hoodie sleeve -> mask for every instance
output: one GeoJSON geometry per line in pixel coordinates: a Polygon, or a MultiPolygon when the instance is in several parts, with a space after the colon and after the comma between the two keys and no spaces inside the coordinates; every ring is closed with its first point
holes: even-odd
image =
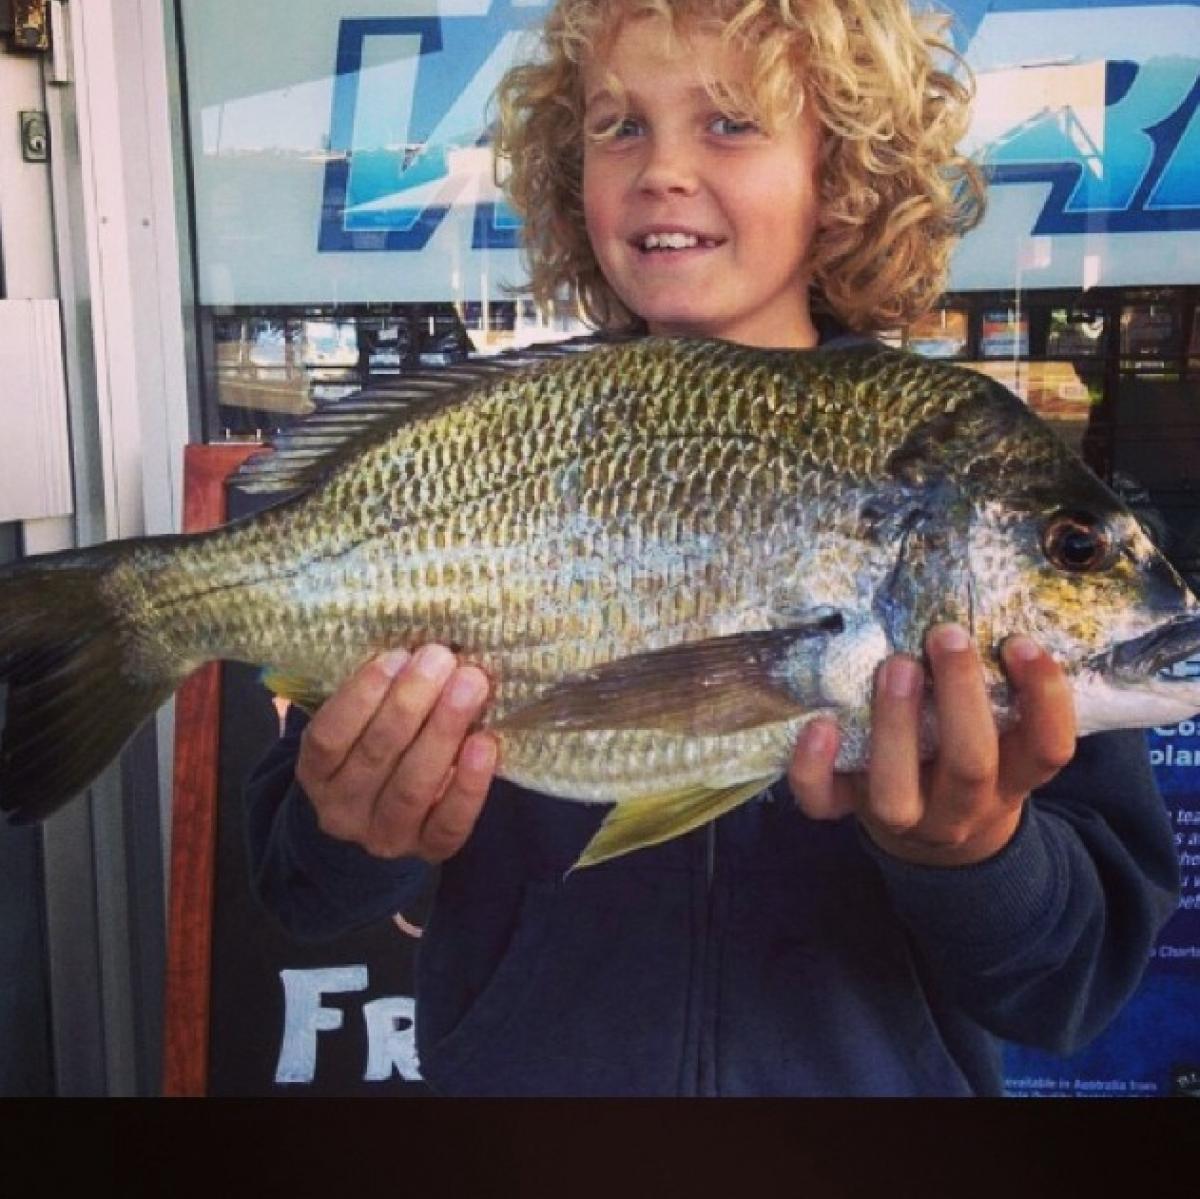
{"type": "Polygon", "coordinates": [[[1169,815],[1152,776],[1144,733],[1131,731],[1083,737],[1070,764],[1031,798],[1013,840],[994,857],[967,867],[945,868],[911,865],[885,854],[863,832],[862,839],[878,863],[892,901],[937,985],[978,1023],[1000,1037],[1059,1053],[1071,1052],[1090,1041],[1113,1019],[1138,985],[1157,934],[1179,903],[1179,867],[1169,815]]]}
{"type": "Polygon", "coordinates": [[[246,784],[247,825],[252,881],[257,897],[288,931],[299,940],[315,941],[334,937],[414,906],[431,882],[435,868],[417,858],[383,859],[370,854],[355,844],[331,838],[320,829],[312,805],[294,778],[300,737],[308,718],[292,707],[283,734],[252,773],[246,784]]]}

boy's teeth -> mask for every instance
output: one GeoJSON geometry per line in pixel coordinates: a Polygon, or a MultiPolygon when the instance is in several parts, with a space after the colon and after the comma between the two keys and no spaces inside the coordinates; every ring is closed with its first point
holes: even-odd
{"type": "MultiPolygon", "coordinates": [[[[670,249],[675,250],[695,247],[701,243],[701,239],[694,235],[678,232],[652,233],[645,236],[642,242],[643,249],[649,250],[656,249],[670,249]]],[[[706,240],[702,243],[707,247],[715,244],[706,240]]]]}

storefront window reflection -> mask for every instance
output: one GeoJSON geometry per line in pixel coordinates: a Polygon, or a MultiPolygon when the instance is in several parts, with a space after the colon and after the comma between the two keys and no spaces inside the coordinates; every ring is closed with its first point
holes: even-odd
{"type": "Polygon", "coordinates": [[[1075,307],[1061,306],[1050,308],[1046,347],[1047,358],[1095,358],[1103,353],[1106,328],[1106,315],[1103,307],[1075,307]]]}
{"type": "Polygon", "coordinates": [[[1027,357],[1029,352],[1029,317],[1013,307],[987,309],[983,311],[979,348],[981,357],[989,359],[1027,357]]]}
{"type": "Polygon", "coordinates": [[[908,348],[929,358],[950,359],[961,357],[966,353],[968,341],[968,314],[964,307],[940,307],[910,326],[905,332],[905,343],[908,348]]]}
{"type": "Polygon", "coordinates": [[[1169,292],[1154,294],[1152,298],[1123,305],[1120,315],[1120,345],[1122,369],[1155,374],[1174,374],[1178,365],[1182,311],[1169,292]]]}

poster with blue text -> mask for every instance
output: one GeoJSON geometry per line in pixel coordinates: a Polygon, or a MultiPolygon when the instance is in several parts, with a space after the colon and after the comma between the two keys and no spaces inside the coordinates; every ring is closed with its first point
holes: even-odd
{"type": "MultiPolygon", "coordinates": [[[[489,98],[503,71],[531,48],[531,32],[546,13],[546,0],[260,0],[249,10],[238,0],[208,0],[183,6],[201,304],[216,305],[391,302],[498,298],[521,277],[518,223],[496,187],[489,141],[489,98]]],[[[965,148],[987,165],[993,186],[986,221],[965,239],[952,265],[954,290],[1200,282],[1200,255],[1187,251],[1200,227],[1200,7],[1193,3],[961,0],[953,5],[956,44],[978,80],[974,120],[965,148]]]]}

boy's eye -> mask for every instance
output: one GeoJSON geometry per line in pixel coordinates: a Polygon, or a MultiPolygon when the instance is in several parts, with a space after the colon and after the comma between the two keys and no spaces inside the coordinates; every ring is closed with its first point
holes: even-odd
{"type": "Polygon", "coordinates": [[[631,117],[625,117],[617,121],[614,121],[611,126],[611,135],[618,138],[637,136],[641,131],[641,123],[631,117]]]}
{"type": "Polygon", "coordinates": [[[748,118],[741,118],[725,115],[714,117],[709,127],[713,132],[723,136],[734,136],[751,133],[758,133],[760,128],[756,122],[748,118]]]}

